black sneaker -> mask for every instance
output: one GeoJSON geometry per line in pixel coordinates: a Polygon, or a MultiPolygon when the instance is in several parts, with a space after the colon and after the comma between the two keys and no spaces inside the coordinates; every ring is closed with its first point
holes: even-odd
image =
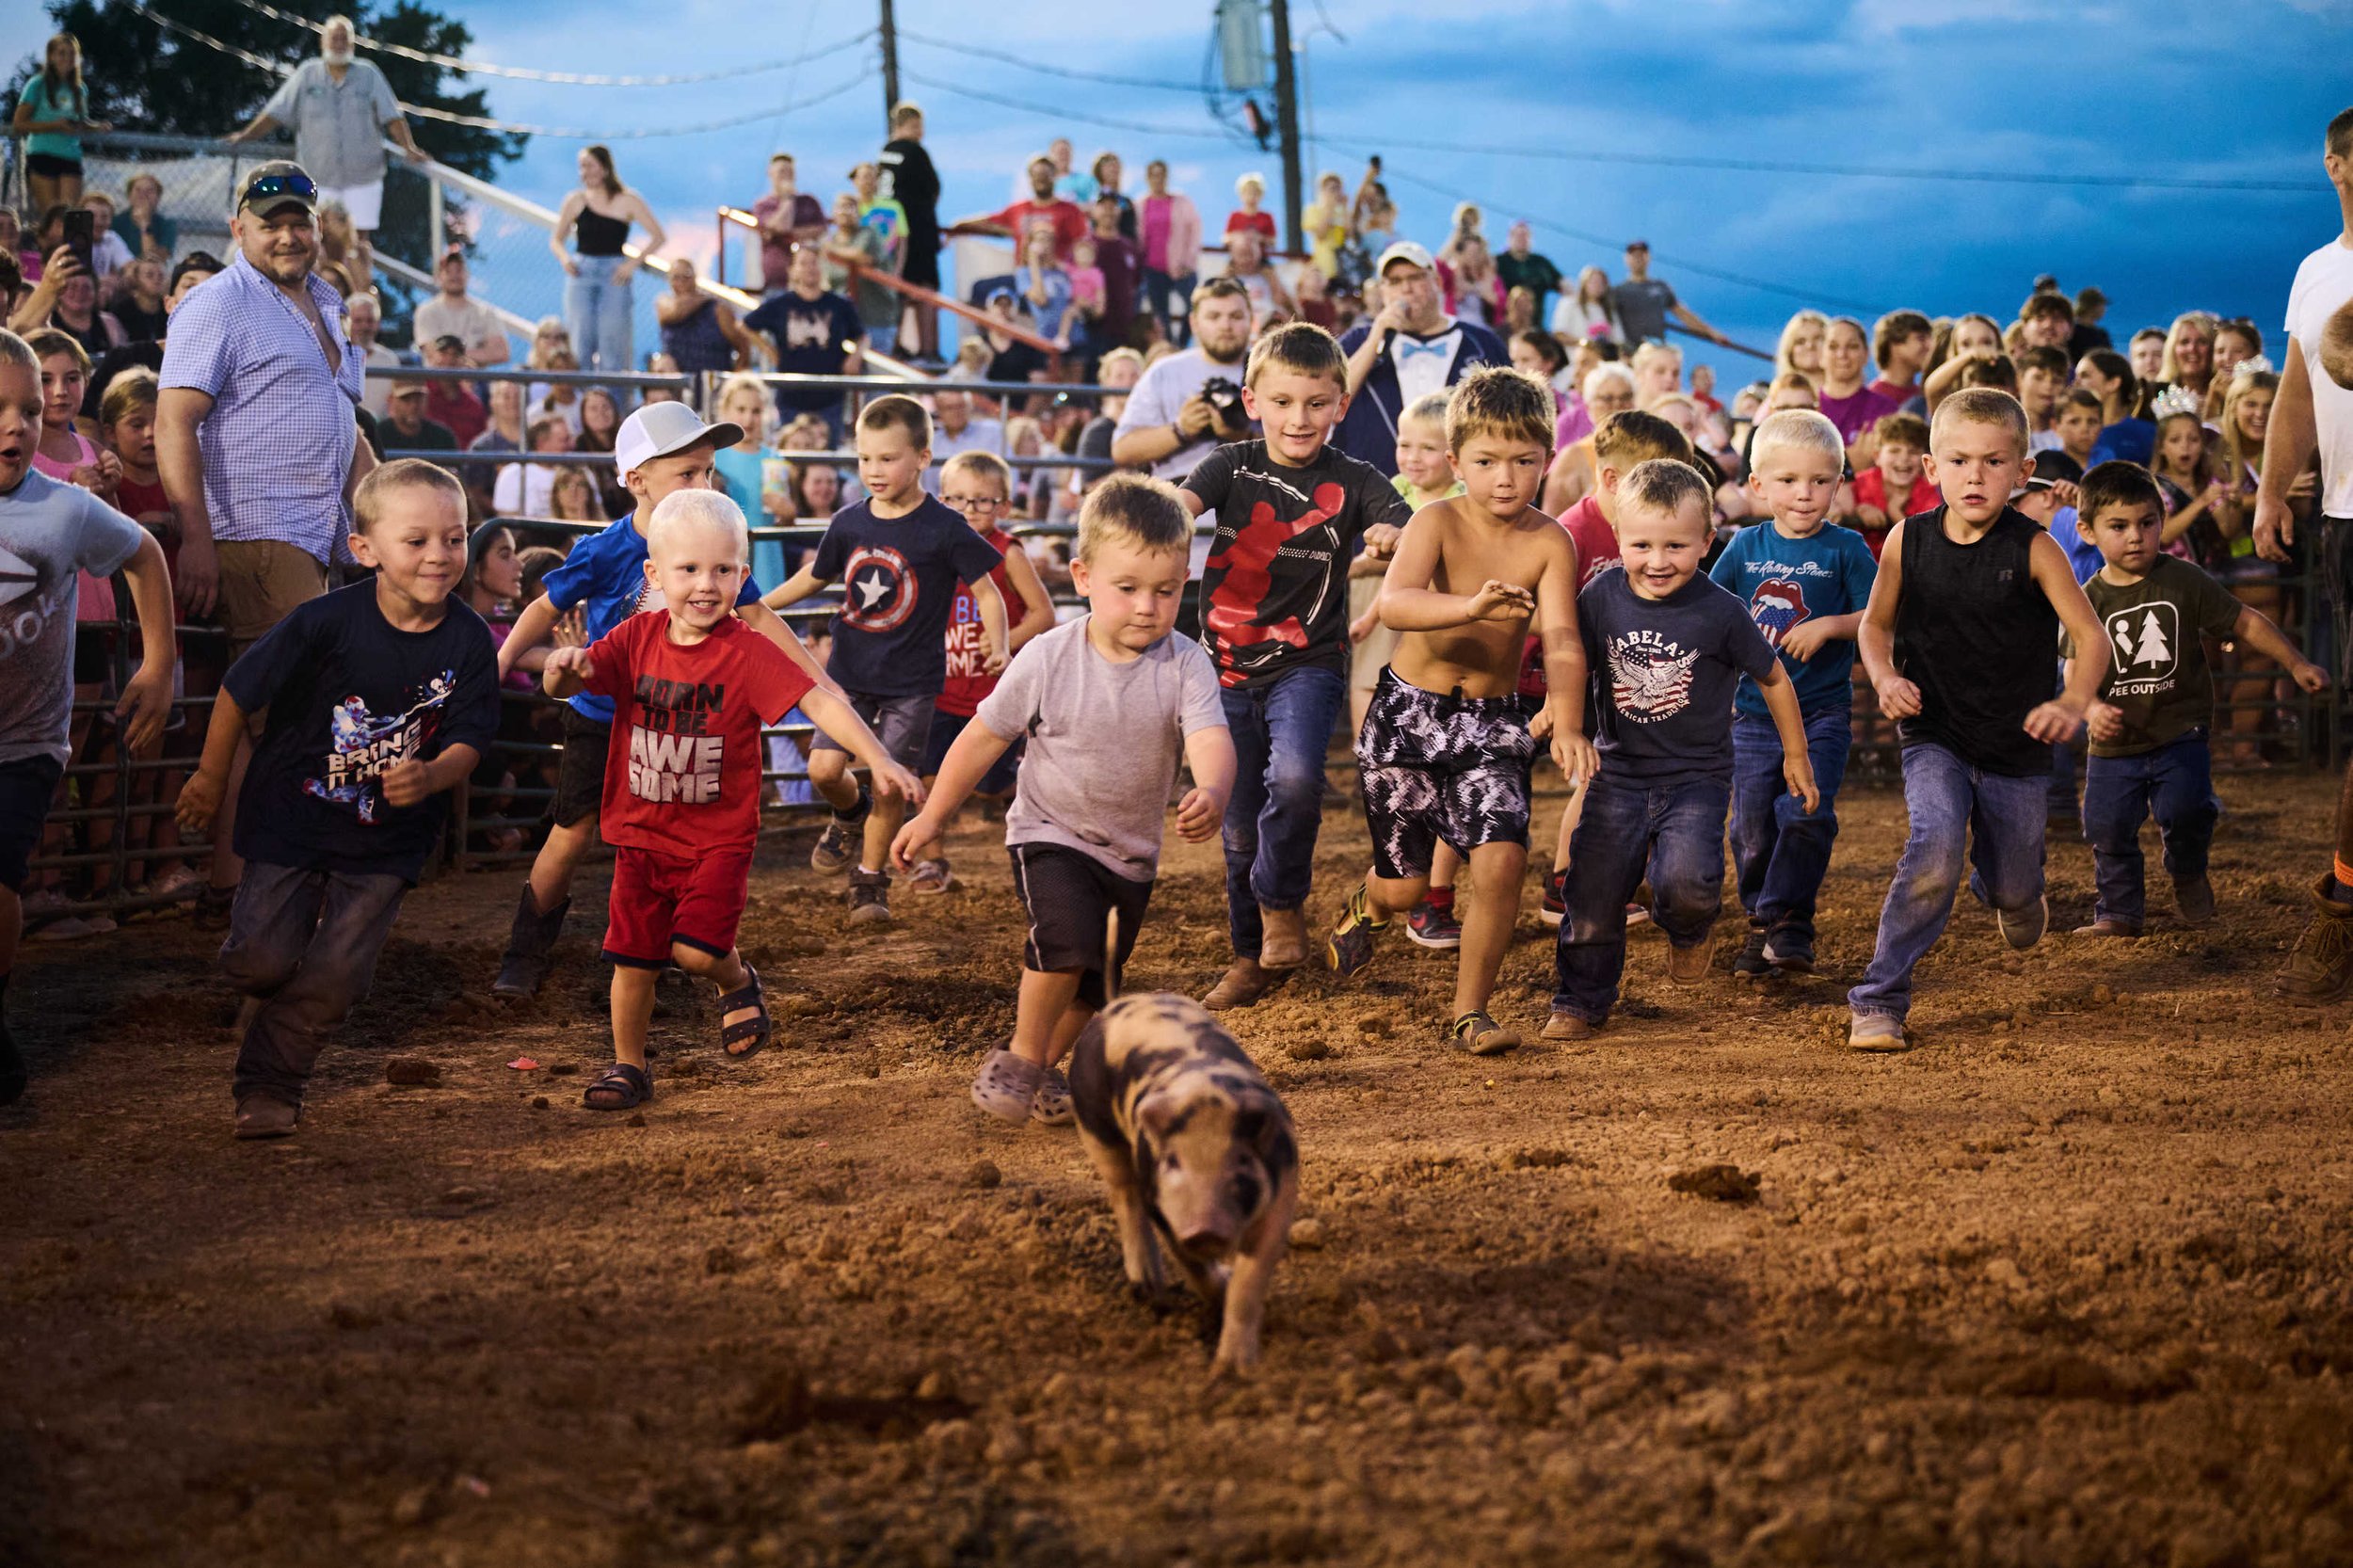
{"type": "Polygon", "coordinates": [[[1408,916],[1407,935],[1417,945],[1433,949],[1459,949],[1462,939],[1462,925],[1451,900],[1441,905],[1424,898],[1416,904],[1408,916]]]}
{"type": "Polygon", "coordinates": [[[1557,928],[1565,920],[1565,885],[1566,868],[1549,872],[1545,875],[1539,918],[1546,927],[1557,928]]]}
{"type": "Polygon", "coordinates": [[[1769,978],[1776,972],[1775,968],[1767,958],[1767,934],[1761,926],[1752,924],[1749,930],[1745,944],[1733,962],[1732,970],[1737,979],[1757,981],[1769,978]]]}
{"type": "Polygon", "coordinates": [[[1793,922],[1785,922],[1774,927],[1766,937],[1762,952],[1763,960],[1778,972],[1810,974],[1815,971],[1815,956],[1812,932],[1793,922]]]}
{"type": "Polygon", "coordinates": [[[1377,935],[1387,928],[1388,921],[1374,921],[1369,913],[1368,887],[1360,883],[1349,900],[1343,918],[1327,941],[1326,962],[1331,970],[1345,978],[1363,968],[1373,955],[1377,935]]]}

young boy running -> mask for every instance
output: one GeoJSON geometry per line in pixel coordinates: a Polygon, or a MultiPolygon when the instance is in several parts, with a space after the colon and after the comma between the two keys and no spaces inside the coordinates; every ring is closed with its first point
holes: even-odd
{"type": "Polygon", "coordinates": [[[1521,1037],[1491,1017],[1487,1006],[1514,919],[1527,855],[1530,771],[1538,742],[1516,687],[1530,625],[1542,641],[1549,691],[1538,728],[1550,736],[1552,757],[1573,784],[1592,775],[1595,757],[1584,734],[1585,664],[1576,606],[1577,552],[1563,530],[1532,504],[1543,488],[1556,416],[1548,387],[1527,372],[1484,366],[1456,385],[1447,411],[1449,458],[1467,493],[1423,509],[1408,524],[1382,592],[1378,613],[1402,634],[1357,743],[1374,863],[1326,945],[1329,968],[1345,978],[1370,962],[1378,934],[1421,897],[1439,841],[1466,858],[1472,877],[1448,1042],[1480,1056],[1509,1050],[1521,1037]]]}
{"type": "Polygon", "coordinates": [[[749,548],[743,511],[724,494],[696,489],[676,493],[652,509],[647,527],[646,581],[665,607],[627,618],[589,647],[558,648],[547,660],[542,680],[550,696],[597,694],[614,704],[615,729],[627,735],[626,749],[610,749],[600,812],[601,832],[616,851],[604,955],[615,967],[610,999],[616,1060],[583,1094],[589,1109],[624,1112],[652,1097],[645,1049],[657,977],[670,964],[715,982],[721,993],[723,1048],[739,1059],[758,1052],[772,1033],[760,978],[736,949],[759,820],[762,728],[800,704],[817,726],[839,738],[888,785],[920,799],[921,785],[890,759],[847,703],[732,614],[748,571],[749,548]]]}
{"type": "Polygon", "coordinates": [[[246,863],[221,958],[228,978],[248,999],[233,1080],[236,1138],[278,1138],[296,1131],[304,1088],[324,1045],[367,989],[402,900],[440,837],[447,791],[464,787],[499,728],[496,655],[487,624],[454,592],[467,565],[467,503],[461,484],[443,468],[411,458],[377,467],[356,489],[350,553],[376,577],[303,603],[231,666],[215,701],[201,764],[181,792],[176,817],[184,830],[202,831],[216,812],[249,715],[267,712],[238,798],[233,847],[246,863]]]}
{"type": "Polygon", "coordinates": [[[1218,529],[1200,581],[1203,642],[1216,665],[1240,771],[1223,826],[1232,964],[1203,1001],[1213,1010],[1249,1005],[1306,960],[1305,911],[1325,786],[1326,750],[1348,687],[1347,573],[1354,545],[1388,550],[1410,513],[1385,474],[1327,444],[1348,406],[1346,360],[1330,332],[1306,323],[1290,323],[1261,336],[1247,360],[1243,407],[1267,431],[1263,439],[1221,445],[1193,469],[1179,492],[1193,517],[1215,511],[1218,529]]]}
{"type": "Polygon", "coordinates": [[[2083,586],[2107,637],[2112,657],[2107,683],[2086,715],[2090,741],[2083,810],[2084,830],[2092,846],[2098,892],[2094,921],[2078,934],[2130,938],[2141,936],[2145,918],[2144,864],[2138,835],[2145,816],[2155,815],[2177,913],[2185,923],[2201,926],[2212,918],[2216,904],[2205,869],[2219,806],[2213,794],[2208,734],[2215,696],[2203,639],[2231,640],[2275,662],[2308,694],[2327,690],[2328,673],[2303,656],[2272,622],[2187,560],[2162,553],[2159,541],[2167,512],[2153,477],[2137,465],[2113,461],[2094,467],[2083,480],[2076,527],[2099,549],[2105,564],[2083,586]]]}
{"type": "MultiPolygon", "coordinates": [[[[616,436],[615,457],[619,479],[635,502],[632,513],[575,545],[561,566],[546,574],[542,595],[525,608],[498,652],[500,680],[505,680],[524,652],[544,645],[561,616],[578,609],[586,639],[599,639],[632,615],[664,607],[659,592],[646,577],[647,542],[637,520],[674,492],[714,488],[715,453],[742,440],[741,427],[729,423],[707,424],[683,403],[648,404],[628,417],[616,436]]],[[[552,950],[568,914],[572,875],[597,839],[614,710],[610,699],[584,692],[562,713],[562,747],[550,834],[535,860],[514,919],[510,943],[491,993],[516,1000],[535,996],[550,973],[552,950]]],[[[819,684],[830,684],[790,629],[759,602],[759,588],[749,581],[742,584],[736,615],[792,656],[819,684]]]]}
{"type": "Polygon", "coordinates": [[[944,758],[932,801],[898,833],[891,855],[904,868],[936,841],[961,802],[1015,741],[1027,738],[1005,836],[1028,926],[1012,1044],[988,1054],[971,1090],[975,1104],[1000,1118],[1061,1124],[1071,1119],[1067,1086],[1055,1067],[1114,988],[1147,910],[1162,839],[1165,804],[1181,757],[1196,781],[1176,808],[1178,835],[1193,842],[1216,833],[1235,776],[1235,758],[1214,667],[1196,643],[1173,631],[1188,578],[1191,515],[1166,483],[1115,473],[1088,492],[1081,512],[1072,577],[1090,612],[1034,639],[1010,667],[944,758]],[[1116,951],[1106,958],[1106,921],[1116,917],[1116,951]]]}
{"type": "MultiPolygon", "coordinates": [[[[960,515],[922,490],[921,479],[930,460],[931,424],[928,411],[912,397],[890,393],[868,403],[857,418],[855,440],[867,499],[836,514],[809,564],[764,599],[770,610],[782,610],[837,580],[845,585],[827,668],[854,712],[879,735],[890,758],[908,773],[922,765],[936,701],[945,687],[948,670],[945,634],[959,584],[967,584],[983,629],[982,675],[999,675],[1008,660],[1006,604],[993,579],[1003,559],[960,515]]],[[[878,794],[850,776],[848,749],[821,727],[809,755],[810,784],[832,808],[832,817],[810,854],[812,869],[834,873],[855,865],[845,895],[851,923],[888,921],[889,850],[908,803],[888,791],[878,794]]]]}
{"type": "MultiPolygon", "coordinates": [[[[0,1007],[22,933],[21,890],[70,753],[73,651],[81,575],[127,574],[140,626],[143,661],[115,709],[129,750],[143,757],[160,741],[171,701],[174,638],[169,579],[161,547],[144,530],[87,489],[42,475],[32,465],[42,437],[44,404],[40,360],[24,339],[0,328],[0,538],[13,560],[0,588],[10,635],[0,646],[0,1007]]],[[[0,1106],[17,1101],[27,1084],[25,1066],[0,1013],[0,1106]]]]}
{"type": "Polygon", "coordinates": [[[1707,975],[1722,884],[1724,824],[1731,794],[1733,699],[1738,676],[1755,682],[1780,739],[1782,776],[1809,816],[1819,808],[1798,697],[1789,678],[1741,600],[1704,576],[1699,567],[1713,541],[1711,484],[1693,467],[1669,459],[1636,466],[1620,484],[1616,519],[1624,570],[1603,574],[1579,595],[1578,615],[1594,696],[1599,767],[1590,784],[1572,847],[1556,952],[1557,988],[1545,1038],[1578,1041],[1602,1027],[1617,999],[1624,969],[1627,902],[1648,873],[1655,920],[1670,939],[1669,978],[1674,984],[1694,985],[1707,975]]]}
{"type": "Polygon", "coordinates": [[[1732,830],[1738,893],[1749,921],[1748,939],[1732,970],[1744,980],[1813,971],[1816,902],[1839,828],[1833,806],[1849,757],[1853,644],[1877,570],[1861,535],[1827,522],[1847,456],[1835,424],[1813,410],[1784,410],[1768,416],[1755,429],[1750,483],[1769,518],[1736,535],[1711,568],[1710,577],[1747,605],[1752,619],[1777,653],[1797,697],[1819,803],[1808,810],[1783,787],[1781,742],[1761,689],[1744,675],[1736,696],[1732,830]]]}
{"type": "Polygon", "coordinates": [[[2058,544],[2008,501],[2033,467],[2024,409],[2007,392],[1972,387],[1945,397],[1932,419],[1929,472],[1944,504],[1891,529],[1859,638],[1861,654],[1883,712],[1899,722],[1909,835],[1881,912],[1874,956],[1861,984],[1849,992],[1850,1048],[1868,1050],[1902,1049],[1914,966],[1942,935],[1961,882],[1965,849],[1975,867],[1971,891],[1993,907],[2005,940],[2017,951],[2035,946],[2048,923],[2043,876],[2046,804],[2053,744],[2074,738],[2108,668],[2106,639],[2058,544]],[[2052,651],[2062,626],[2078,651],[2062,695],[2052,699],[2052,651]]]}

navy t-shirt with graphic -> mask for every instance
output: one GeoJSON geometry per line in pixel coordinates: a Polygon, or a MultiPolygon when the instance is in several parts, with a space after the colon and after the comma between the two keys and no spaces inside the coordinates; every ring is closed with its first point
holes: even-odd
{"type": "MultiPolygon", "coordinates": [[[[743,325],[750,330],[766,332],[776,344],[779,372],[790,374],[840,376],[849,347],[863,342],[864,328],[851,299],[828,291],[810,300],[788,290],[766,300],[745,316],[743,325]]],[[[780,385],[776,393],[780,410],[810,410],[840,405],[840,390],[780,385]]]]}
{"type": "MultiPolygon", "coordinates": [[[[1804,538],[1789,538],[1769,520],[1743,529],[1726,545],[1709,572],[1714,581],[1744,601],[1753,621],[1779,655],[1805,714],[1850,706],[1851,671],[1858,646],[1852,638],[1828,640],[1808,661],[1779,653],[1783,637],[1804,621],[1855,614],[1865,608],[1876,576],[1876,564],[1863,536],[1852,529],[1828,524],[1804,538]]],[[[1756,681],[1741,680],[1735,702],[1740,714],[1762,719],[1770,717],[1756,681]]]]}
{"type": "Polygon", "coordinates": [[[385,620],[373,582],[362,582],[302,603],[228,670],[223,686],[248,714],[268,710],[264,730],[252,754],[234,825],[234,849],[246,859],[296,869],[349,874],[392,874],[413,884],[440,834],[448,791],[404,808],[385,802],[378,780],[386,768],[408,759],[428,763],[456,744],[486,751],[496,736],[500,712],[495,648],[485,621],[460,599],[448,600],[440,622],[425,632],[403,632],[385,620]]]}
{"type": "Polygon", "coordinates": [[[878,519],[866,500],[835,514],[811,566],[819,579],[842,584],[842,602],[836,617],[828,672],[845,690],[869,697],[937,696],[946,680],[945,630],[959,583],[979,583],[1000,566],[1002,558],[958,514],[927,493],[913,511],[898,518],[878,519]]]}
{"type": "Polygon", "coordinates": [[[1592,722],[1603,780],[1644,786],[1706,777],[1729,782],[1732,767],[1730,737],[1735,688],[1741,675],[1762,680],[1777,657],[1740,600],[1705,576],[1697,576],[1665,600],[1641,599],[1623,570],[1596,577],[1578,596],[1578,616],[1592,683],[1592,722]]]}
{"type": "MultiPolygon", "coordinates": [[[[543,590],[559,612],[582,609],[585,640],[592,645],[635,614],[668,608],[664,595],[648,581],[644,568],[649,553],[647,539],[634,524],[632,512],[598,534],[578,541],[563,563],[542,579],[543,590]]],[[[569,698],[570,706],[583,717],[609,726],[615,714],[612,698],[584,691],[569,698]]],[[[760,589],[748,573],[736,600],[738,609],[760,599],[760,589]]]]}

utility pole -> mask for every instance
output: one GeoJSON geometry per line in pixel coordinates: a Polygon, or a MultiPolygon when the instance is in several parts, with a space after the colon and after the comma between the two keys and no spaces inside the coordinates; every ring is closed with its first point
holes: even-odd
{"type": "Polygon", "coordinates": [[[1277,129],[1281,147],[1284,211],[1288,251],[1304,254],[1306,248],[1302,231],[1302,169],[1296,82],[1288,0],[1271,0],[1277,129]]]}
{"type": "Polygon", "coordinates": [[[880,0],[879,32],[881,54],[881,65],[886,105],[886,136],[888,135],[889,117],[900,99],[897,47],[893,0],[880,0]]]}

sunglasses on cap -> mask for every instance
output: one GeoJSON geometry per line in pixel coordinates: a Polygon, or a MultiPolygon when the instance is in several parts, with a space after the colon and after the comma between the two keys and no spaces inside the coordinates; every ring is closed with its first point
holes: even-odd
{"type": "Polygon", "coordinates": [[[246,186],[240,200],[240,205],[250,205],[282,197],[290,197],[314,204],[318,194],[316,184],[304,172],[268,174],[254,179],[246,186]]]}

